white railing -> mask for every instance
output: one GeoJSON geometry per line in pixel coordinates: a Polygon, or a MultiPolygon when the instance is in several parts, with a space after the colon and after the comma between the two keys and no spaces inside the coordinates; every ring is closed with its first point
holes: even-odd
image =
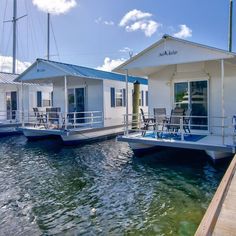
{"type": "Polygon", "coordinates": [[[20,122],[20,114],[18,110],[0,110],[0,124],[19,124],[20,122]]]}
{"type": "Polygon", "coordinates": [[[216,116],[212,117],[204,116],[175,116],[167,117],[166,115],[154,116],[148,114],[144,114],[144,116],[141,114],[133,115],[133,114],[124,115],[124,135],[127,136],[135,132],[139,132],[144,137],[147,131],[151,130],[155,133],[156,137],[160,137],[164,134],[179,134],[183,142],[185,134],[189,134],[208,135],[220,135],[222,139],[222,143],[225,144],[225,138],[228,137],[232,138],[234,144],[236,144],[235,140],[236,132],[236,117],[221,117],[216,116]],[[200,122],[196,122],[200,120],[200,122]]]}
{"type": "Polygon", "coordinates": [[[84,127],[88,127],[92,128],[101,127],[103,123],[103,113],[100,111],[95,111],[75,112],[71,112],[67,113],[61,112],[56,112],[52,111],[48,112],[40,111],[35,111],[33,112],[21,112],[22,126],[29,125],[27,126],[32,126],[36,128],[55,129],[74,129],[84,127]]]}

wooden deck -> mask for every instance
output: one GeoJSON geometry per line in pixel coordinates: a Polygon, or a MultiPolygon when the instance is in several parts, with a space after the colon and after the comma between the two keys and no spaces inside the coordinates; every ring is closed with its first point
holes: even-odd
{"type": "Polygon", "coordinates": [[[236,235],[236,155],[235,155],[221,182],[207,210],[194,236],[204,236],[208,235],[219,236],[231,236],[236,235]]]}

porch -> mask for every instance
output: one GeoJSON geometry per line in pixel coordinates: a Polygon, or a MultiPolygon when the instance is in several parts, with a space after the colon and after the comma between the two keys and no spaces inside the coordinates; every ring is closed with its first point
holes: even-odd
{"type": "Polygon", "coordinates": [[[201,150],[206,151],[209,155],[215,159],[231,155],[235,152],[236,145],[235,136],[235,120],[230,117],[202,117],[190,116],[186,117],[185,115],[179,116],[175,116],[175,123],[171,122],[171,118],[166,124],[166,117],[149,115],[145,114],[145,121],[141,114],[136,116],[131,114],[124,117],[124,135],[116,137],[118,141],[128,142],[135,153],[146,151],[155,147],[166,147],[190,149],[201,150]],[[197,119],[207,118],[211,121],[216,120],[215,122],[210,122],[205,125],[196,125],[190,124],[194,117],[195,123],[197,119]],[[184,122],[185,119],[189,119],[189,123],[184,122]],[[144,124],[148,121],[148,125],[144,124]],[[216,130],[218,132],[211,132],[216,130]],[[188,125],[188,131],[186,128],[188,125]],[[175,127],[173,129],[169,127],[175,127]]]}

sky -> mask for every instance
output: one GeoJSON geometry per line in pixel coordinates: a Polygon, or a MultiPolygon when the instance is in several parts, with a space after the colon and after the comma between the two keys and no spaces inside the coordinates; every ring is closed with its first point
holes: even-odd
{"type": "MultiPolygon", "coordinates": [[[[47,12],[51,12],[51,16],[50,59],[52,60],[106,70],[110,70],[121,63],[157,41],[165,34],[223,49],[227,49],[228,39],[229,0],[49,0],[17,0],[17,12],[18,17],[28,14],[17,22],[17,72],[20,73],[38,58],[46,58],[47,40],[47,12]]],[[[11,71],[12,57],[12,23],[3,21],[12,20],[12,8],[13,0],[0,0],[0,71],[11,71]]],[[[236,50],[235,39],[233,36],[233,51],[236,50]]]]}

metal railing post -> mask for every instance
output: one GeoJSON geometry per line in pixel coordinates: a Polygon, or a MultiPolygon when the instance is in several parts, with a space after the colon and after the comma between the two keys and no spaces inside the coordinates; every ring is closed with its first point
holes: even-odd
{"type": "Polygon", "coordinates": [[[90,117],[91,123],[91,129],[93,127],[93,123],[94,121],[93,116],[93,112],[91,112],[91,119],[90,117]]]}
{"type": "Polygon", "coordinates": [[[128,114],[126,114],[126,133],[125,131],[127,137],[128,135],[128,114]]]}
{"type": "Polygon", "coordinates": [[[183,130],[184,132],[183,127],[183,117],[181,117],[180,120],[180,125],[181,137],[181,141],[184,141],[184,134],[183,130]]]}

